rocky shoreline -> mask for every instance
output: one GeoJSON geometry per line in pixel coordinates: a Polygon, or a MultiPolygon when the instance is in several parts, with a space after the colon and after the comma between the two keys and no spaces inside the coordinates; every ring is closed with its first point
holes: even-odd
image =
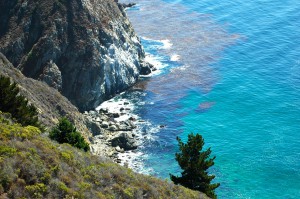
{"type": "Polygon", "coordinates": [[[113,100],[105,101],[98,109],[87,112],[84,112],[84,117],[85,115],[87,125],[90,130],[93,134],[93,137],[90,138],[91,146],[91,152],[96,155],[99,155],[108,157],[117,163],[125,163],[119,158],[119,154],[128,151],[134,150],[138,148],[140,137],[135,133],[138,123],[143,122],[143,121],[137,119],[132,113],[132,105],[130,102],[124,101],[113,102],[113,100]]]}

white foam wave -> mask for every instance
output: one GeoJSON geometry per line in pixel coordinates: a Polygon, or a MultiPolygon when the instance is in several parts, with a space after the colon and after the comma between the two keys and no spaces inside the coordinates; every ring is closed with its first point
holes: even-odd
{"type": "Polygon", "coordinates": [[[154,71],[149,75],[147,76],[153,76],[157,75],[161,73],[163,68],[167,67],[168,65],[163,63],[162,60],[163,62],[163,57],[157,56],[151,55],[153,54],[146,53],[145,61],[151,64],[155,67],[156,70],[154,71]]]}
{"type": "MultiPolygon", "coordinates": [[[[127,110],[125,114],[120,114],[120,117],[114,119],[119,122],[121,121],[125,121],[132,117],[132,112],[134,109],[134,105],[127,99],[123,98],[119,99],[119,97],[117,97],[110,100],[104,102],[96,108],[96,111],[98,111],[101,109],[106,109],[111,113],[122,113],[121,109],[127,110]]],[[[123,93],[119,94],[122,95],[123,93]]]]}
{"type": "Polygon", "coordinates": [[[133,151],[127,151],[123,153],[118,153],[118,158],[121,159],[121,165],[127,166],[137,172],[145,174],[149,174],[153,173],[153,169],[151,168],[145,168],[144,163],[144,162],[147,158],[149,156],[141,151],[143,147],[144,142],[149,141],[153,141],[157,139],[155,135],[159,130],[159,126],[154,126],[148,121],[142,121],[144,122],[138,121],[140,122],[134,123],[137,125],[137,129],[134,130],[134,132],[139,141],[138,143],[139,147],[137,150],[133,151]],[[146,131],[142,131],[143,126],[144,127],[146,126],[148,127],[146,131]]]}
{"type": "Polygon", "coordinates": [[[154,41],[158,41],[159,40],[155,40],[148,37],[142,36],[141,38],[145,40],[151,41],[150,40],[154,41]]]}
{"type": "Polygon", "coordinates": [[[163,67],[163,63],[160,61],[158,56],[155,56],[151,54],[147,53],[146,54],[145,61],[146,61],[153,65],[158,69],[163,67]]]}
{"type": "Polygon", "coordinates": [[[174,55],[171,55],[170,60],[173,61],[179,61],[180,59],[180,55],[176,54],[172,54],[174,55]]]}
{"type": "Polygon", "coordinates": [[[168,39],[166,39],[158,40],[147,37],[144,37],[143,35],[142,39],[155,42],[161,43],[161,46],[158,47],[161,49],[170,49],[173,45],[173,43],[168,39]]]}
{"type": "Polygon", "coordinates": [[[184,71],[188,69],[189,67],[189,65],[182,65],[182,66],[174,68],[171,69],[171,73],[174,73],[180,71],[184,71]]]}
{"type": "Polygon", "coordinates": [[[170,40],[166,39],[164,40],[158,40],[163,43],[162,49],[170,49],[173,45],[170,40]]]}

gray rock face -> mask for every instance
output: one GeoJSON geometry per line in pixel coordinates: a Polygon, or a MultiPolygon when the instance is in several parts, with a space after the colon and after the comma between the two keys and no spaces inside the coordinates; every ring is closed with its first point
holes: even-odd
{"type": "Polygon", "coordinates": [[[86,122],[87,128],[92,132],[93,136],[100,135],[102,132],[101,124],[99,122],[95,122],[88,118],[87,117],[86,122]]]}
{"type": "Polygon", "coordinates": [[[31,0],[3,0],[0,4],[0,51],[16,66],[27,76],[44,81],[49,85],[59,90],[75,105],[82,111],[93,109],[103,101],[126,89],[136,82],[141,70],[141,64],[144,59],[144,52],[139,39],[136,35],[122,7],[112,0],[70,0],[66,1],[48,0],[41,0],[37,1],[31,0]]]}
{"type": "Polygon", "coordinates": [[[115,136],[115,137],[110,140],[112,141],[110,141],[113,147],[115,147],[119,146],[119,147],[124,149],[125,151],[128,150],[132,150],[137,148],[137,146],[135,142],[134,138],[127,133],[123,132],[124,133],[120,133],[116,135],[115,136]]]}
{"type": "Polygon", "coordinates": [[[56,64],[51,61],[53,60],[50,60],[50,62],[46,64],[43,70],[41,75],[40,75],[38,79],[45,82],[46,83],[50,86],[58,90],[59,91],[61,91],[62,87],[62,79],[61,72],[56,64]]]}

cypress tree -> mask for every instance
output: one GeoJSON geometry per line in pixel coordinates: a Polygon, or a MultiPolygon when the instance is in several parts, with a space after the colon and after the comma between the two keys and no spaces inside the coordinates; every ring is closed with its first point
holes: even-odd
{"type": "Polygon", "coordinates": [[[32,125],[30,126],[35,126],[43,130],[43,128],[39,122],[38,119],[38,114],[37,110],[34,105],[28,103],[28,100],[23,96],[19,93],[20,91],[16,83],[11,83],[10,78],[0,75],[0,111],[9,113],[13,116],[12,117],[16,119],[18,123],[22,124],[23,126],[32,125]]]}
{"type": "Polygon", "coordinates": [[[175,154],[177,162],[183,171],[181,172],[181,176],[175,176],[171,174],[170,175],[171,180],[176,184],[179,184],[186,187],[191,189],[200,191],[212,198],[217,198],[217,197],[214,191],[220,185],[219,183],[211,184],[211,181],[216,177],[213,175],[208,175],[207,169],[214,165],[215,157],[210,158],[211,150],[210,148],[202,152],[202,149],[204,144],[204,140],[201,135],[197,134],[189,134],[187,143],[183,143],[181,139],[177,136],[177,140],[179,144],[179,148],[180,152],[175,154]]]}
{"type": "Polygon", "coordinates": [[[76,129],[73,125],[68,119],[64,117],[65,118],[61,118],[57,126],[53,128],[51,132],[49,133],[49,137],[54,140],[55,140],[60,143],[68,143],[71,145],[80,149],[84,149],[82,150],[87,151],[89,150],[89,145],[84,139],[80,133],[76,131],[76,129]]]}

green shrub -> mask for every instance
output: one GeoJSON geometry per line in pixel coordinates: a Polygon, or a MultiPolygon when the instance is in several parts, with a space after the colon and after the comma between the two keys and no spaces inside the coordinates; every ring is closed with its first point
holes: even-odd
{"type": "Polygon", "coordinates": [[[38,116],[37,109],[31,104],[29,105],[27,100],[24,96],[20,95],[19,91],[20,91],[16,83],[12,83],[10,82],[10,78],[0,75],[0,109],[1,111],[10,113],[17,121],[18,122],[24,126],[28,126],[29,125],[37,127],[41,129],[42,131],[42,127],[38,120],[38,116]]]}
{"type": "Polygon", "coordinates": [[[82,150],[87,151],[89,150],[89,145],[84,139],[80,133],[76,131],[76,129],[70,121],[66,118],[62,118],[57,126],[53,128],[49,135],[50,138],[60,143],[68,143],[71,145],[80,149],[84,149],[82,150]]]}
{"type": "Polygon", "coordinates": [[[64,160],[69,163],[71,163],[73,160],[74,159],[74,155],[71,153],[73,152],[67,151],[63,152],[61,152],[61,155],[64,160]]]}
{"type": "Polygon", "coordinates": [[[23,127],[19,124],[11,124],[1,123],[0,121],[0,140],[6,140],[18,138],[23,140],[27,139],[31,139],[36,136],[40,134],[42,132],[37,127],[29,126],[23,127]]]}
{"type": "Polygon", "coordinates": [[[25,190],[29,193],[31,197],[36,198],[43,198],[43,195],[47,193],[47,186],[46,188],[45,184],[41,183],[37,183],[33,185],[29,185],[25,187],[25,190]]]}
{"type": "Polygon", "coordinates": [[[6,146],[1,146],[0,144],[0,156],[12,156],[18,151],[14,148],[6,146]]]}
{"type": "Polygon", "coordinates": [[[131,187],[127,187],[129,188],[124,189],[124,193],[127,199],[128,198],[134,198],[134,189],[131,187]]]}

